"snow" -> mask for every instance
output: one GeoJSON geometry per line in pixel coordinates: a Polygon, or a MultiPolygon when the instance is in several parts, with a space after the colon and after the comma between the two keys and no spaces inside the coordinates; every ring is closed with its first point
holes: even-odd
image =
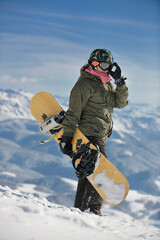
{"type": "Polygon", "coordinates": [[[0,90],[0,121],[2,121],[11,118],[20,118],[29,119],[33,119],[33,117],[31,115],[29,107],[29,103],[28,99],[32,99],[31,98],[33,95],[31,93],[23,91],[24,90],[18,91],[20,90],[11,90],[11,89],[4,91],[1,88],[0,90]]]}
{"type": "Polygon", "coordinates": [[[80,210],[73,208],[69,208],[49,202],[44,197],[43,199],[37,198],[30,194],[24,194],[17,190],[16,191],[9,188],[0,186],[0,213],[1,239],[6,240],[45,240],[43,239],[52,240],[65,240],[63,239],[78,240],[84,239],[91,240],[104,240],[108,239],[117,240],[119,239],[124,240],[145,240],[158,240],[160,236],[160,231],[156,228],[151,226],[147,226],[142,223],[141,222],[123,214],[117,217],[111,216],[99,216],[86,212],[81,212],[80,210]]]}
{"type": "Polygon", "coordinates": [[[36,185],[34,184],[20,184],[19,186],[18,184],[17,190],[23,193],[38,195],[39,196],[40,194],[41,198],[47,198],[51,192],[47,191],[49,192],[45,192],[39,191],[36,189],[36,185]]]}
{"type": "Polygon", "coordinates": [[[16,174],[10,172],[4,171],[3,170],[0,174],[1,175],[12,177],[14,177],[15,179],[16,175],[16,174]]]}
{"type": "MultiPolygon", "coordinates": [[[[113,204],[117,204],[122,201],[125,195],[125,185],[122,183],[116,184],[114,183],[114,179],[108,178],[105,171],[102,172],[96,175],[96,176],[93,180],[92,177],[93,174],[88,177],[93,185],[93,183],[94,183],[102,189],[104,194],[106,195],[106,199],[108,203],[113,204]]],[[[96,167],[95,168],[96,170],[96,167]]]]}
{"type": "MultiPolygon", "coordinates": [[[[7,119],[12,119],[16,118],[23,119],[34,119],[31,114],[29,106],[31,98],[34,97],[32,96],[34,95],[29,92],[21,90],[16,90],[8,89],[6,90],[0,89],[0,121],[3,121],[7,119]]],[[[62,101],[61,99],[59,102],[59,98],[56,96],[57,101],[61,104],[62,108],[66,111],[68,107],[66,105],[67,101],[66,100],[62,101]]]]}
{"type": "Polygon", "coordinates": [[[159,175],[157,180],[155,180],[155,183],[159,190],[160,190],[160,177],[159,175]]]}
{"type": "Polygon", "coordinates": [[[77,186],[77,181],[70,179],[62,177],[61,179],[65,182],[69,184],[74,192],[75,190],[76,192],[77,186]]]}
{"type": "Polygon", "coordinates": [[[119,139],[112,139],[112,141],[120,144],[125,144],[125,142],[119,139]]]}
{"type": "Polygon", "coordinates": [[[123,135],[127,133],[128,134],[134,135],[135,133],[135,131],[133,131],[132,124],[128,121],[125,119],[121,120],[117,119],[114,119],[114,130],[117,131],[122,138],[125,136],[123,135]]]}
{"type": "Polygon", "coordinates": [[[133,153],[130,151],[126,151],[123,153],[129,156],[133,156],[133,153]]]}

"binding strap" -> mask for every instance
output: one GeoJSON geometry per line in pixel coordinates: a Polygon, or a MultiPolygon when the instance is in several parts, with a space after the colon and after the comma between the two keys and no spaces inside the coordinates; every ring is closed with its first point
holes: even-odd
{"type": "Polygon", "coordinates": [[[100,151],[98,145],[96,145],[96,148],[98,149],[91,149],[90,146],[91,142],[88,142],[84,151],[78,153],[73,157],[72,162],[74,169],[75,167],[77,177],[80,179],[82,179],[88,176],[94,172],[95,166],[96,161],[99,159],[100,155],[100,151]],[[81,157],[80,163],[76,166],[75,162],[76,162],[77,159],[80,159],[81,157]]]}

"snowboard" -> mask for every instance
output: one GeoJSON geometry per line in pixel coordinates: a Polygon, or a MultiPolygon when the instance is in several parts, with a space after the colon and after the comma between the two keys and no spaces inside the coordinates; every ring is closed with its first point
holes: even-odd
{"type": "MultiPolygon", "coordinates": [[[[100,152],[100,156],[96,162],[94,171],[91,175],[87,176],[87,178],[96,190],[100,195],[104,201],[110,205],[115,206],[121,203],[126,197],[128,193],[129,189],[129,185],[127,180],[123,174],[102,154],[100,152]]],[[[58,143],[60,142],[59,138],[61,138],[63,134],[63,129],[60,123],[57,124],[54,120],[63,110],[62,108],[53,96],[47,92],[39,92],[32,97],[30,104],[30,110],[33,116],[39,123],[41,132],[44,133],[47,131],[50,135],[49,141],[50,139],[54,139],[58,143]],[[54,131],[49,131],[50,127],[49,126],[50,124],[53,129],[59,129],[58,132],[54,131]]],[[[84,147],[89,141],[80,130],[76,128],[73,138],[72,143],[73,156],[78,153],[84,150],[84,147]]],[[[97,149],[93,144],[89,144],[91,149],[97,149]]],[[[81,159],[76,159],[76,165],[78,165],[81,159]]]]}

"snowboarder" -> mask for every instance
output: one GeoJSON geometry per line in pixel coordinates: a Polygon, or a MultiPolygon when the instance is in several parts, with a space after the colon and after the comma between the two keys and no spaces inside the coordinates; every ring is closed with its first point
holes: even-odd
{"type": "MultiPolygon", "coordinates": [[[[88,63],[81,68],[81,73],[79,78],[72,90],[70,95],[69,108],[66,116],[62,123],[63,129],[63,135],[61,141],[61,151],[65,154],[70,154],[72,150],[72,146],[71,142],[75,129],[77,126],[82,132],[94,145],[98,145],[102,154],[106,156],[105,143],[106,139],[111,136],[113,124],[112,119],[113,109],[118,108],[120,109],[126,107],[128,103],[128,89],[125,83],[125,79],[122,74],[120,66],[115,62],[112,53],[106,49],[96,49],[91,54],[89,58],[88,63]],[[111,76],[114,78],[116,86],[116,90],[111,83],[111,76]]],[[[75,200],[74,206],[82,211],[88,209],[92,212],[99,215],[101,214],[101,209],[103,201],[101,197],[86,178],[79,180],[75,200]]]]}

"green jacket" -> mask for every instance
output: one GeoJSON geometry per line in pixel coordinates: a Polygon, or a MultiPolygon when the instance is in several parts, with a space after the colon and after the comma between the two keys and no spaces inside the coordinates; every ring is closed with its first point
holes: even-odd
{"type": "Polygon", "coordinates": [[[77,127],[82,131],[85,136],[94,136],[99,138],[103,138],[105,139],[111,135],[113,126],[112,121],[113,108],[124,108],[128,103],[128,88],[124,85],[115,89],[113,87],[111,83],[109,82],[105,84],[102,83],[100,78],[84,71],[85,67],[81,68],[81,75],[72,90],[70,96],[69,108],[67,112],[67,115],[63,121],[62,126],[63,126],[64,136],[68,136],[72,137],[76,127],[77,127]]]}

